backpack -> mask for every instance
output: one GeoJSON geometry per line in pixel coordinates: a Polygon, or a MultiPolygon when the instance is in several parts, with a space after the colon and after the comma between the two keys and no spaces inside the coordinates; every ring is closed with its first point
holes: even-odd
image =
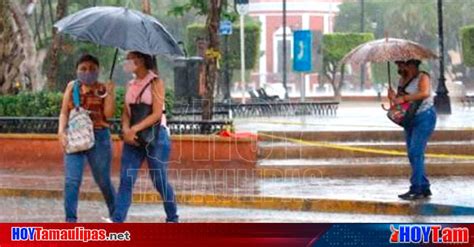
{"type": "Polygon", "coordinates": [[[92,148],[95,143],[94,130],[93,123],[90,117],[90,112],[80,106],[80,86],[79,81],[75,81],[73,86],[73,90],[72,92],[74,107],[69,114],[68,124],[67,131],[67,142],[65,150],[67,154],[70,154],[88,150],[92,148]]]}

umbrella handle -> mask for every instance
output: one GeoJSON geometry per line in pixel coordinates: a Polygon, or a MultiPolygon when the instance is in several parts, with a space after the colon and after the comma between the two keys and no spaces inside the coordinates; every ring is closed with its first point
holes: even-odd
{"type": "MultiPolygon", "coordinates": [[[[381,104],[382,109],[386,111],[389,111],[390,108],[388,108],[384,105],[386,104],[381,104]]],[[[391,104],[391,103],[390,102],[390,104],[391,104]]]]}
{"type": "Polygon", "coordinates": [[[388,83],[389,89],[392,89],[391,78],[391,72],[390,63],[388,60],[387,64],[388,78],[388,83]]]}
{"type": "Polygon", "coordinates": [[[115,68],[117,58],[119,49],[117,48],[115,51],[113,62],[110,73],[109,78],[109,80],[112,80],[113,73],[115,68]]]}

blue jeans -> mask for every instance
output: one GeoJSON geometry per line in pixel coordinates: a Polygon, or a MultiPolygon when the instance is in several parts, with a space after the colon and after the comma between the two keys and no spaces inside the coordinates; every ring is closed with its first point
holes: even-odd
{"type": "Polygon", "coordinates": [[[65,169],[64,203],[66,218],[66,222],[77,222],[77,212],[79,193],[79,189],[82,182],[85,159],[87,159],[91,169],[93,177],[101,191],[108,207],[109,215],[112,215],[114,211],[115,195],[115,190],[111,181],[111,161],[112,153],[110,132],[108,128],[94,131],[95,137],[95,145],[89,150],[71,154],[66,154],[64,158],[65,169]]]}
{"type": "Polygon", "coordinates": [[[411,184],[410,191],[416,193],[422,193],[430,188],[430,183],[426,175],[425,164],[425,152],[429,138],[430,138],[435,128],[437,116],[434,107],[432,107],[422,112],[417,114],[412,121],[410,126],[406,126],[405,131],[406,145],[412,172],[410,180],[411,184]]]}
{"type": "Polygon", "coordinates": [[[161,196],[166,214],[166,222],[178,222],[177,208],[174,191],[168,180],[167,168],[170,156],[170,138],[166,128],[160,125],[160,129],[155,139],[153,144],[147,147],[137,147],[124,143],[122,152],[121,167],[120,184],[115,206],[115,211],[112,218],[113,222],[124,222],[131,204],[133,187],[137,179],[138,172],[145,158],[148,164],[151,178],[154,186],[161,196]]]}

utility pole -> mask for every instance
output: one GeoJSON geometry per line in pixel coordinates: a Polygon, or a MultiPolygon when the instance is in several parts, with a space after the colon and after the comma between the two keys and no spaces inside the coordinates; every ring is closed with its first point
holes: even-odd
{"type": "Polygon", "coordinates": [[[439,77],[438,86],[436,91],[436,95],[434,99],[434,102],[437,112],[441,114],[451,114],[451,110],[450,99],[448,93],[449,93],[446,85],[444,61],[444,41],[443,18],[443,4],[442,0],[437,1],[438,20],[439,54],[439,77]]]}
{"type": "Polygon", "coordinates": [[[285,99],[287,100],[289,99],[287,83],[287,45],[286,40],[287,32],[286,34],[287,20],[286,16],[287,12],[287,1],[283,0],[283,59],[282,78],[283,86],[285,90],[285,99]]]}
{"type": "MultiPolygon", "coordinates": [[[[365,4],[364,0],[360,0],[361,11],[360,28],[361,33],[364,33],[365,31],[365,4]]],[[[365,75],[365,64],[362,64],[360,68],[360,90],[362,92],[364,91],[365,75]]]]}

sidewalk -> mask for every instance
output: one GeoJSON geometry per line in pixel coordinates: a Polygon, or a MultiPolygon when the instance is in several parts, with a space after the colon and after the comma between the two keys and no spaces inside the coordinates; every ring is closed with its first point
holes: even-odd
{"type": "MultiPolygon", "coordinates": [[[[343,222],[356,223],[371,223],[375,222],[380,223],[421,223],[470,222],[474,221],[474,217],[468,216],[403,216],[363,214],[329,213],[289,211],[229,208],[199,207],[179,205],[178,212],[180,216],[180,222],[185,223],[203,223],[208,222],[213,223],[217,222],[230,223],[258,222],[293,223],[339,223],[343,222]]],[[[8,213],[4,211],[0,211],[0,222],[64,222],[63,202],[62,198],[52,199],[21,197],[3,197],[0,201],[0,208],[7,209],[8,213]]],[[[162,223],[166,220],[164,210],[161,204],[146,205],[142,204],[132,204],[128,217],[127,222],[162,223]]],[[[79,222],[91,222],[104,223],[101,217],[107,217],[107,210],[105,204],[100,201],[80,201],[78,210],[79,222]]]]}
{"type": "MultiPolygon", "coordinates": [[[[258,179],[259,178],[234,179],[209,179],[175,180],[171,181],[177,192],[179,203],[183,205],[213,207],[223,207],[257,209],[344,213],[392,215],[427,215],[431,216],[452,215],[474,216],[474,200],[471,188],[474,183],[474,177],[454,177],[432,178],[433,189],[433,196],[431,200],[418,202],[408,202],[397,199],[397,194],[404,192],[408,189],[408,180],[401,178],[346,178],[342,179],[320,178],[258,179]]],[[[34,198],[62,198],[63,184],[63,176],[27,175],[0,175],[0,196],[20,196],[34,198]]],[[[146,177],[141,177],[135,186],[135,203],[154,204],[160,202],[159,197],[152,187],[150,180],[146,177]]],[[[102,196],[89,176],[84,178],[81,190],[83,199],[90,200],[102,200],[102,196]]],[[[114,185],[119,182],[114,178],[114,185]]]]}

